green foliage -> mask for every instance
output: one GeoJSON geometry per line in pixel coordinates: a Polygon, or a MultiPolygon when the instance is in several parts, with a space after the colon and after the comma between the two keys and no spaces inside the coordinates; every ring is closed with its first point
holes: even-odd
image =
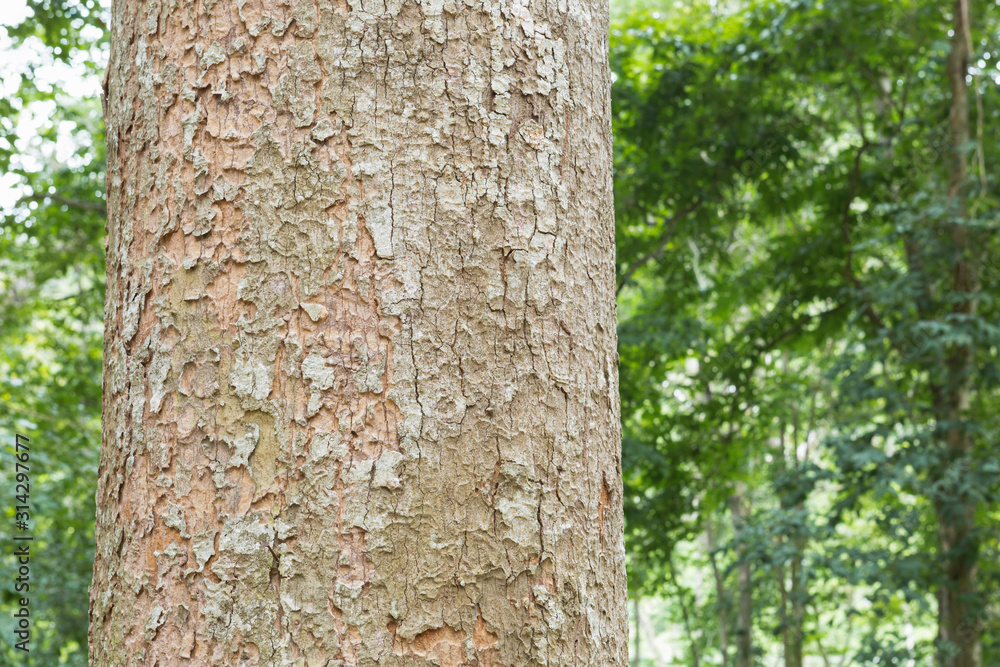
{"type": "MultiPolygon", "coordinates": [[[[0,626],[0,664],[87,665],[88,593],[93,564],[94,501],[100,436],[104,280],[104,137],[100,102],[96,95],[82,98],[66,94],[52,71],[68,72],[71,86],[96,88],[104,45],[103,10],[96,2],[28,2],[33,15],[19,25],[5,28],[11,50],[5,55],[14,71],[15,53],[23,68],[15,94],[0,100],[0,163],[18,201],[4,212],[0,229],[0,372],[5,409],[0,415],[5,465],[0,466],[0,487],[13,493],[13,448],[15,432],[30,438],[32,555],[30,594],[33,629],[30,657],[14,650],[11,623],[0,626]]],[[[12,583],[17,567],[11,556],[12,540],[5,539],[6,555],[0,563],[0,580],[12,583]]],[[[0,615],[9,619],[18,601],[11,584],[1,587],[0,615]]],[[[13,524],[13,498],[4,501],[5,535],[13,524]]]]}
{"type": "MultiPolygon", "coordinates": [[[[997,527],[997,293],[996,132],[998,17],[974,8],[972,143],[964,148],[971,174],[963,192],[966,215],[947,197],[951,154],[948,115],[951,99],[944,68],[952,19],[938,2],[802,1],[647,5],[619,16],[612,28],[622,403],[630,581],[635,595],[682,595],[670,583],[668,563],[675,553],[713,553],[721,571],[722,586],[701,592],[699,624],[689,639],[707,661],[719,659],[720,623],[735,624],[736,567],[749,562],[753,572],[755,644],[760,655],[782,655],[799,594],[806,655],[837,651],[851,664],[932,664],[936,650],[936,591],[948,584],[947,563],[970,558],[979,562],[979,591],[973,596],[983,630],[985,664],[1000,660],[992,638],[1000,627],[988,611],[997,601],[995,542],[997,527]],[[972,507],[976,528],[953,551],[943,553],[936,527],[960,520],[972,507]],[[978,268],[975,313],[962,312],[969,295],[956,290],[954,266],[960,260],[978,268]],[[971,408],[957,420],[943,408],[943,398],[970,386],[971,408]],[[730,500],[739,489],[752,508],[742,530],[729,526],[730,500]],[[971,434],[973,449],[960,453],[946,446],[949,432],[971,434]],[[714,523],[719,549],[709,550],[703,532],[714,523]],[[969,253],[956,243],[956,228],[973,238],[969,253]]],[[[686,556],[680,566],[704,581],[711,576],[708,561],[686,556]]]]}

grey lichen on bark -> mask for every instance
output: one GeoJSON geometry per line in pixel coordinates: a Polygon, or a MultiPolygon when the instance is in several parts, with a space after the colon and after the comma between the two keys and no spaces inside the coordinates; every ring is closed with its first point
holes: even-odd
{"type": "Polygon", "coordinates": [[[238,0],[234,3],[115,0],[111,10],[112,49],[106,91],[109,202],[104,437],[98,495],[97,552],[91,596],[91,660],[98,667],[125,665],[625,665],[627,650],[614,292],[607,4],[599,1],[238,0]]]}

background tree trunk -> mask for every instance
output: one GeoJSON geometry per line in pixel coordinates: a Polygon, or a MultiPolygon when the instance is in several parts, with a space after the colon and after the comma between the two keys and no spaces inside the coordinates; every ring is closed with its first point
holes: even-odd
{"type": "MultiPolygon", "coordinates": [[[[752,667],[752,654],[753,603],[752,592],[752,576],[750,563],[745,558],[746,548],[741,541],[737,549],[737,556],[740,562],[737,567],[738,605],[735,633],[736,655],[735,667],[752,667]]],[[[738,541],[746,539],[744,532],[745,526],[745,519],[749,514],[749,508],[745,506],[746,502],[744,486],[741,481],[730,499],[730,509],[732,517],[734,534],[738,541]]]]}
{"type": "Polygon", "coordinates": [[[627,637],[615,327],[607,5],[596,0],[527,4],[486,1],[313,0],[182,3],[120,2],[112,6],[111,55],[106,87],[109,205],[103,441],[90,637],[92,665],[626,665],[627,637]]]}
{"type": "MultiPolygon", "coordinates": [[[[782,567],[781,581],[782,605],[784,632],[784,649],[785,667],[803,667],[804,655],[804,630],[808,592],[804,581],[803,556],[807,543],[805,532],[807,528],[803,525],[789,537],[794,552],[790,560],[790,587],[786,589],[785,576],[782,567]],[[790,602],[791,611],[788,615],[786,602],[790,602]]],[[[813,394],[813,405],[803,440],[800,435],[800,418],[798,404],[793,402],[791,407],[792,419],[791,449],[787,454],[782,443],[782,458],[785,462],[783,467],[794,469],[796,476],[801,475],[801,468],[808,460],[808,439],[813,427],[815,411],[815,394],[813,394]],[[798,452],[801,445],[804,449],[804,455],[801,460],[798,452]]],[[[805,513],[804,502],[800,501],[794,505],[783,504],[782,510],[793,511],[804,517],[805,513]]],[[[789,355],[786,351],[783,362],[783,371],[789,373],[789,355]]],[[[784,443],[784,423],[780,440],[784,443]]]]}
{"type": "MultiPolygon", "coordinates": [[[[944,667],[978,667],[982,664],[976,578],[979,555],[979,538],[976,527],[976,502],[966,490],[952,483],[936,504],[939,521],[939,538],[945,573],[944,583],[938,593],[939,611],[939,639],[948,644],[939,662],[944,667]]],[[[953,270],[953,291],[960,299],[953,308],[957,317],[970,318],[976,313],[978,298],[978,268],[973,253],[980,250],[964,223],[967,217],[967,146],[970,140],[968,90],[968,61],[971,49],[969,0],[955,0],[953,7],[954,28],[947,67],[951,98],[949,121],[951,136],[950,166],[948,195],[953,214],[961,221],[951,228],[957,258],[953,270]]],[[[955,345],[948,360],[949,378],[947,393],[946,466],[968,468],[973,442],[966,426],[973,388],[970,378],[973,349],[971,344],[955,345]]]]}
{"type": "MultiPolygon", "coordinates": [[[[668,570],[671,582],[676,592],[678,602],[682,612],[682,619],[684,628],[690,648],[691,656],[691,667],[700,667],[700,652],[698,644],[698,639],[695,633],[692,621],[692,614],[685,599],[684,591],[681,589],[673,563],[672,554],[667,559],[668,570]]],[[[697,599],[695,599],[695,604],[697,607],[697,599]]]]}
{"type": "Polygon", "coordinates": [[[728,613],[729,597],[726,591],[723,575],[718,565],[716,554],[716,541],[714,536],[712,515],[707,514],[706,521],[707,550],[715,582],[720,634],[720,650],[723,667],[728,667],[729,650],[728,645],[728,613]]]}
{"type": "Polygon", "coordinates": [[[633,606],[635,622],[635,632],[633,640],[633,648],[632,667],[638,667],[641,663],[641,618],[640,599],[637,597],[633,599],[633,606]]]}

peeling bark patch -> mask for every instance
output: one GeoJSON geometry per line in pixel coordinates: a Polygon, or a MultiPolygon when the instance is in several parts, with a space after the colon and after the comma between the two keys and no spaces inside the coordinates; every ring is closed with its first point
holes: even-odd
{"type": "Polygon", "coordinates": [[[446,625],[441,627],[424,631],[408,641],[398,641],[394,646],[394,652],[401,656],[418,656],[431,664],[443,667],[459,667],[469,664],[466,654],[466,638],[465,634],[446,625]]]}
{"type": "Polygon", "coordinates": [[[609,501],[611,497],[611,490],[608,484],[606,476],[602,474],[602,478],[600,490],[600,496],[598,508],[598,529],[602,544],[604,539],[605,523],[605,514],[608,508],[609,501]]]}

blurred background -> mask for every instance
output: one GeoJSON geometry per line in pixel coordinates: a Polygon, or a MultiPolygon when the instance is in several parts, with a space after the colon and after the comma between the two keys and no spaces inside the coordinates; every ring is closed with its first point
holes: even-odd
{"type": "MultiPolygon", "coordinates": [[[[968,65],[968,136],[956,142],[946,64],[954,46],[952,3],[926,0],[748,0],[613,2],[610,44],[613,91],[620,369],[632,664],[815,667],[944,665],[954,646],[938,640],[938,595],[958,578],[982,645],[982,665],[1000,665],[1000,471],[998,366],[1000,273],[997,196],[1000,84],[1000,0],[973,3],[968,65]],[[942,408],[942,396],[963,391],[970,408],[957,416],[942,408]],[[940,537],[959,524],[965,528],[943,548],[940,537]],[[967,446],[948,446],[958,432],[967,446]],[[966,173],[956,174],[956,151],[966,173]]],[[[13,650],[12,624],[0,623],[0,664],[84,666],[100,431],[105,157],[99,83],[107,56],[106,3],[93,0],[5,0],[0,18],[0,429],[7,458],[16,431],[32,439],[35,558],[32,571],[35,632],[30,664],[13,650]]],[[[15,577],[9,529],[14,511],[4,501],[2,583],[15,577]]],[[[9,618],[15,603],[11,584],[1,584],[0,616],[9,618]]],[[[0,489],[12,488],[12,464],[0,465],[0,489]]]]}

